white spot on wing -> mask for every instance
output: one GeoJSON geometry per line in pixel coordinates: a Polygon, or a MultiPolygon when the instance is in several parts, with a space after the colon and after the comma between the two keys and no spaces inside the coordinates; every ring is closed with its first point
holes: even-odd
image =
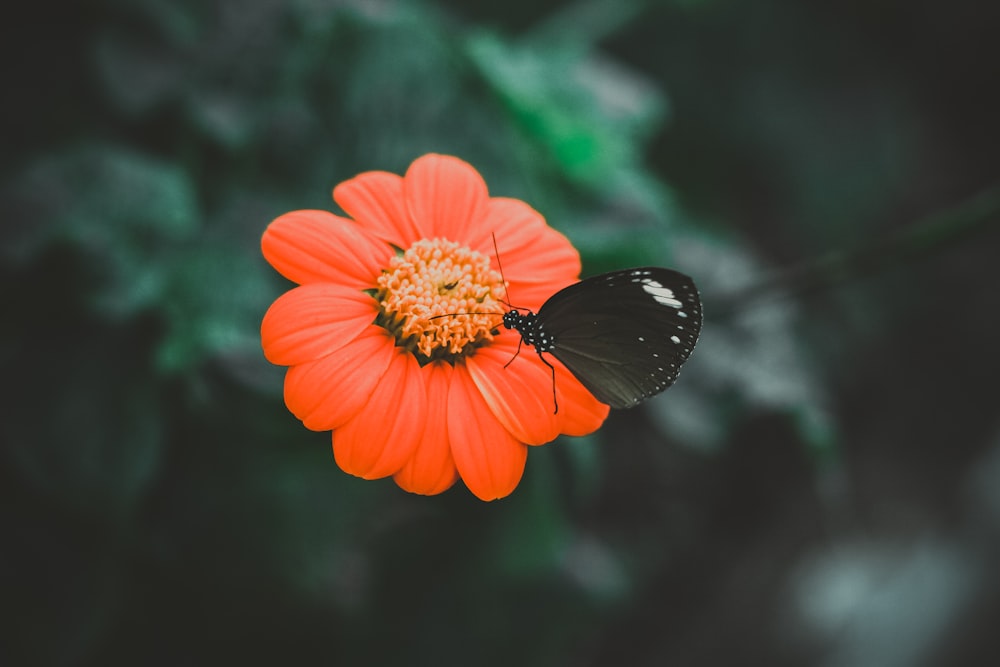
{"type": "Polygon", "coordinates": [[[676,336],[671,336],[670,340],[674,343],[677,344],[679,344],[681,342],[680,338],[675,335],[676,336]]]}
{"type": "Polygon", "coordinates": [[[653,280],[645,281],[641,288],[653,297],[654,300],[661,304],[676,308],[681,308],[683,303],[675,298],[674,293],[671,289],[664,287],[659,283],[653,280]]]}

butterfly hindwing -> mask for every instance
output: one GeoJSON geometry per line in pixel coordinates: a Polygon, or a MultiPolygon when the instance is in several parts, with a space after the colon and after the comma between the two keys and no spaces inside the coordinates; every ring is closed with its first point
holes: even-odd
{"type": "Polygon", "coordinates": [[[692,279],[678,272],[658,267],[642,267],[608,273],[583,280],[559,291],[544,303],[537,315],[537,329],[546,333],[552,343],[548,351],[567,367],[596,398],[616,408],[629,407],[668,388],[676,379],[681,365],[689,357],[700,334],[702,314],[699,296],[692,279]]]}

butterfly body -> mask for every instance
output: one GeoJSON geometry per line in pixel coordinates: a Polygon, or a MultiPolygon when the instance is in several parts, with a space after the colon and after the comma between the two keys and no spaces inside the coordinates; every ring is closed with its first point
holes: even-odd
{"type": "Polygon", "coordinates": [[[639,267],[594,276],[564,288],[549,298],[536,313],[512,310],[505,313],[503,323],[506,328],[517,330],[523,342],[534,348],[544,363],[550,365],[542,354],[550,354],[560,361],[597,399],[615,408],[629,408],[673,385],[681,366],[689,357],[699,337],[702,321],[701,302],[695,285],[688,276],[669,269],[654,267],[639,267]]]}

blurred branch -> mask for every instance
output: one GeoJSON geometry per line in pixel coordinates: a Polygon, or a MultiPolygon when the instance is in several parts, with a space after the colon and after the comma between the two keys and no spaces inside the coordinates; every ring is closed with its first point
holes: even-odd
{"type": "Polygon", "coordinates": [[[927,216],[884,238],[864,247],[834,251],[778,271],[756,282],[718,299],[712,318],[725,317],[764,301],[803,295],[907,263],[944,249],[977,233],[987,231],[992,224],[994,232],[1000,228],[1000,184],[996,184],[956,206],[927,216]]]}

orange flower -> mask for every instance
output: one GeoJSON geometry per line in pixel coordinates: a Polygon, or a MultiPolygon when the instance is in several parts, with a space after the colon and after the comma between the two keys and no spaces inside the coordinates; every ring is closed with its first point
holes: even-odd
{"type": "Polygon", "coordinates": [[[554,414],[550,371],[529,347],[505,368],[518,349],[519,333],[500,327],[506,291],[494,263],[493,233],[503,264],[510,299],[518,306],[537,310],[550,295],[578,279],[580,256],[565,237],[548,226],[540,214],[520,200],[488,196],[486,183],[472,166],[454,157],[430,154],[415,160],[404,177],[384,172],[366,172],[335,187],[333,197],[351,219],[323,211],[294,211],[276,218],[263,234],[262,252],[273,268],[299,285],[277,299],[264,316],[261,333],[264,355],[274,364],[288,366],[284,390],[286,406],[311,430],[332,430],[334,459],[344,471],[370,480],[392,475],[399,486],[413,493],[436,494],[448,489],[460,476],[475,496],[488,501],[511,494],[522,476],[529,445],[542,445],[562,434],[581,435],[597,430],[609,412],[554,358],[559,410],[554,414]]]}

